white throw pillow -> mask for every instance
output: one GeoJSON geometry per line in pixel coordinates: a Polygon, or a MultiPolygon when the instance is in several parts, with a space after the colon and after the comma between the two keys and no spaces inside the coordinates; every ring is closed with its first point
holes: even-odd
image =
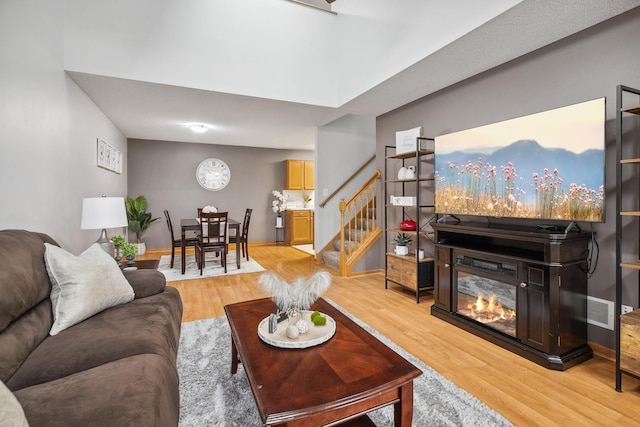
{"type": "Polygon", "coordinates": [[[52,285],[51,297],[54,320],[50,334],[55,335],[63,330],[84,320],[110,307],[126,303],[134,299],[134,291],[122,273],[115,260],[102,250],[96,242],[78,257],[54,245],[45,243],[45,262],[52,285]]]}
{"type": "Polygon", "coordinates": [[[5,385],[1,380],[0,383],[0,427],[28,427],[28,423],[21,405],[17,399],[9,389],[5,385]]]}

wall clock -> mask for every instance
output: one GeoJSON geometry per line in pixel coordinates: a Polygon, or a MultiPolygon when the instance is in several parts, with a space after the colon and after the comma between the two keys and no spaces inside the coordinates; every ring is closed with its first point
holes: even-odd
{"type": "Polygon", "coordinates": [[[196,179],[201,186],[206,189],[212,191],[216,191],[221,190],[229,184],[231,176],[230,168],[228,166],[224,161],[214,158],[209,158],[202,161],[198,166],[196,170],[196,179]]]}

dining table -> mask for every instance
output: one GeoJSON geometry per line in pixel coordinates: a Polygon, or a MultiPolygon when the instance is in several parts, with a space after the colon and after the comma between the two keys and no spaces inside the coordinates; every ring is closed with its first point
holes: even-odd
{"type": "MultiPolygon", "coordinates": [[[[180,220],[181,234],[181,273],[185,274],[186,261],[185,251],[186,231],[200,231],[200,223],[198,218],[187,218],[180,220]]],[[[236,235],[239,235],[240,229],[239,231],[240,222],[234,219],[228,218],[227,221],[228,230],[235,230],[236,235]]],[[[240,250],[241,245],[237,242],[235,250],[236,254],[236,264],[238,269],[240,269],[240,261],[241,259],[240,250]]]]}

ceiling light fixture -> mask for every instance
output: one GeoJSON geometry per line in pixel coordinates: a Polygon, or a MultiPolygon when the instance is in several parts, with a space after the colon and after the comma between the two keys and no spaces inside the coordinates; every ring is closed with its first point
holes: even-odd
{"type": "Polygon", "coordinates": [[[191,131],[198,133],[203,133],[207,131],[208,129],[208,127],[204,125],[200,124],[194,124],[189,127],[191,131]]]}

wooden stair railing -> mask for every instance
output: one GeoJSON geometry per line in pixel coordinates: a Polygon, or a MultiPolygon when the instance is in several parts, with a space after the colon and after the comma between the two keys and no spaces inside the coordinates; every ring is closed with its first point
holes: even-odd
{"type": "Polygon", "coordinates": [[[381,234],[381,229],[376,220],[376,181],[382,176],[378,169],[373,176],[347,201],[341,199],[339,205],[341,230],[340,230],[339,268],[340,276],[351,276],[353,266],[379,238],[381,234]]]}

